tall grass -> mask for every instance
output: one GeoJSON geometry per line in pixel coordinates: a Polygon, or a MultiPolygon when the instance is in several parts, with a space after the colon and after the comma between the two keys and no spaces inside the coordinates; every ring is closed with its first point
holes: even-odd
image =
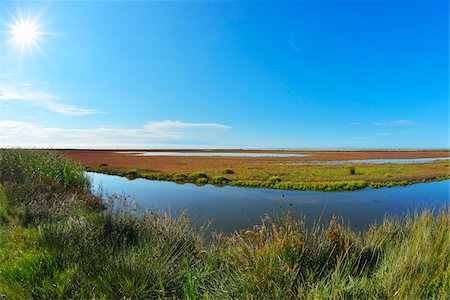
{"type": "Polygon", "coordinates": [[[55,151],[43,150],[4,149],[0,149],[0,156],[1,176],[8,178],[13,178],[17,179],[24,175],[29,176],[39,176],[48,178],[66,187],[78,187],[86,190],[90,188],[90,181],[84,173],[84,166],[71,160],[55,151]]]}
{"type": "Polygon", "coordinates": [[[450,291],[449,218],[448,212],[443,210],[436,216],[430,211],[412,215],[403,220],[397,219],[385,219],[381,225],[373,226],[364,233],[353,232],[335,219],[325,228],[316,228],[311,231],[305,229],[303,223],[288,216],[277,222],[267,219],[261,225],[231,236],[219,236],[219,251],[222,258],[237,275],[241,282],[240,294],[248,298],[258,299],[262,298],[339,299],[359,298],[366,299],[447,299],[450,291]]]}
{"type": "MultiPolygon", "coordinates": [[[[0,195],[0,298],[90,298],[113,299],[119,298],[254,299],[448,299],[450,290],[449,211],[414,213],[402,219],[388,218],[364,232],[352,231],[336,217],[326,226],[307,229],[302,220],[295,220],[289,213],[276,219],[264,217],[260,225],[234,234],[214,234],[212,241],[204,237],[204,228],[196,229],[186,214],[175,216],[166,213],[142,210],[123,197],[113,196],[103,208],[98,199],[79,187],[88,186],[71,184],[64,186],[64,182],[76,182],[71,179],[63,180],[53,172],[33,171],[31,158],[18,160],[17,156],[21,150],[15,150],[14,155],[2,157],[0,195]]],[[[37,153],[43,157],[54,155],[37,153]]]]}

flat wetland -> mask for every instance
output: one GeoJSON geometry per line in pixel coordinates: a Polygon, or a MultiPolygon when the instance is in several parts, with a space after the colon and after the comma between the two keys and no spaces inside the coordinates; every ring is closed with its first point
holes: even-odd
{"type": "MultiPolygon", "coordinates": [[[[220,176],[251,176],[252,170],[244,173],[246,166],[271,166],[256,176],[272,177],[254,182],[266,183],[274,188],[287,183],[286,176],[300,176],[299,168],[304,172],[320,170],[318,165],[280,166],[267,163],[267,157],[135,157],[114,153],[114,151],[66,151],[64,157],[59,151],[0,149],[0,299],[449,299],[450,255],[449,246],[448,181],[417,184],[406,187],[367,189],[353,192],[280,191],[275,189],[245,189],[226,186],[221,188],[210,185],[177,184],[163,180],[197,183],[215,181],[214,172],[222,172],[220,176]],[[91,159],[91,168],[103,168],[99,172],[122,172],[121,175],[134,179],[139,176],[149,176],[157,164],[176,161],[179,164],[159,171],[160,181],[138,179],[129,181],[127,178],[86,172],[87,158],[91,159]],[[215,221],[195,225],[195,214],[215,221]],[[105,194],[92,193],[98,183],[104,182],[105,194]],[[178,216],[165,208],[188,208],[178,216]],[[185,178],[178,169],[185,162],[185,178]],[[78,163],[66,157],[78,155],[78,163]],[[204,161],[214,161],[216,163],[208,168],[204,161]],[[292,171],[281,175],[279,167],[292,171]],[[140,161],[142,169],[137,169],[134,160],[140,161]],[[209,226],[216,226],[210,235],[209,226]],[[137,206],[128,200],[137,200],[137,206]]],[[[448,160],[423,164],[395,165],[394,170],[405,173],[424,169],[434,175],[437,169],[448,177],[448,160]]],[[[338,166],[344,179],[380,165],[354,165],[354,175],[348,166],[338,166]]],[[[325,176],[340,176],[334,164],[322,170],[321,179],[325,176]]],[[[271,162],[279,162],[287,157],[277,158],[271,162]]]]}
{"type": "Polygon", "coordinates": [[[85,165],[89,171],[135,178],[141,178],[188,183],[226,185],[282,189],[335,191],[340,190],[354,190],[369,187],[377,187],[392,186],[448,179],[450,174],[449,161],[441,159],[450,156],[450,151],[338,151],[310,150],[306,151],[282,150],[141,150],[63,150],[63,154],[85,165]],[[423,159],[425,158],[435,158],[440,160],[416,163],[389,163],[389,160],[414,159],[423,159]],[[358,160],[386,160],[386,163],[354,163],[358,160]],[[336,161],[343,162],[338,164],[329,164],[336,161]],[[247,156],[254,153],[260,156],[247,156]],[[264,156],[264,154],[275,155],[279,156],[264,156]],[[227,152],[234,156],[225,156],[227,152]],[[178,153],[183,155],[172,155],[178,153]]]}

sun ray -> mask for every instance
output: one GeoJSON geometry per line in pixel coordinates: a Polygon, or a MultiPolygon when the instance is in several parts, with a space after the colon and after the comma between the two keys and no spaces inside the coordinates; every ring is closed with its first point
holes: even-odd
{"type": "Polygon", "coordinates": [[[38,25],[28,20],[21,20],[21,21],[10,26],[12,37],[13,35],[13,40],[22,46],[29,46],[34,43],[39,39],[40,33],[38,27],[38,25]]]}
{"type": "Polygon", "coordinates": [[[16,17],[9,12],[12,22],[8,24],[8,30],[5,32],[9,35],[9,39],[5,42],[13,44],[18,48],[20,55],[20,62],[27,52],[31,52],[34,50],[38,51],[46,60],[47,58],[44,52],[40,46],[40,43],[44,40],[44,36],[49,35],[49,33],[42,30],[40,20],[48,7],[48,5],[40,10],[37,14],[32,17],[30,13],[24,14],[19,8],[16,17]]]}

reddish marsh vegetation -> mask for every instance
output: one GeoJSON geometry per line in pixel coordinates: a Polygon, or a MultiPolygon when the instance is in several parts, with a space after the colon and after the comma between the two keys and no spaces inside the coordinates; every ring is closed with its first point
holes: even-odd
{"type": "MultiPolygon", "coordinates": [[[[220,152],[259,153],[311,154],[310,156],[262,157],[194,156],[164,156],[164,151],[160,150],[154,152],[161,152],[161,156],[136,156],[112,150],[95,151],[91,150],[67,150],[62,153],[83,164],[91,171],[113,174],[134,178],[139,177],[151,179],[184,182],[222,184],[251,187],[263,187],[285,189],[339,190],[400,185],[404,185],[419,182],[438,180],[449,178],[449,161],[437,161],[425,163],[407,164],[357,164],[353,166],[353,173],[344,165],[318,165],[311,162],[318,161],[361,159],[404,159],[445,157],[450,155],[449,151],[272,151],[214,150],[220,152]],[[207,175],[199,179],[191,176],[197,172],[202,172],[207,175]],[[299,165],[289,163],[300,161],[307,163],[299,165]],[[279,179],[275,182],[269,179],[275,176],[279,179]]],[[[215,152],[212,150],[165,150],[172,152],[215,152]]]]}
{"type": "Polygon", "coordinates": [[[126,151],[108,150],[64,150],[62,153],[82,163],[91,168],[95,168],[104,163],[110,168],[137,168],[143,170],[155,170],[163,172],[174,172],[181,171],[192,172],[202,169],[212,169],[230,166],[255,165],[267,166],[277,162],[308,161],[354,160],[357,159],[403,159],[426,158],[436,158],[450,156],[450,151],[296,151],[254,150],[249,151],[245,150],[157,150],[151,150],[151,152],[160,152],[162,156],[134,156],[119,152],[124,152],[126,151]],[[274,153],[297,154],[311,154],[310,156],[294,157],[237,157],[215,156],[164,156],[164,152],[205,152],[212,153],[216,152],[243,153],[274,153]]]}

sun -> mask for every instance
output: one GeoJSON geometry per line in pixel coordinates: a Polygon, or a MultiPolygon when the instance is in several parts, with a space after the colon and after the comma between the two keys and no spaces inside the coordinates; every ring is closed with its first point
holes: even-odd
{"type": "Polygon", "coordinates": [[[18,18],[11,15],[12,21],[8,26],[7,32],[9,36],[9,40],[7,42],[14,44],[20,49],[20,58],[24,57],[25,51],[30,53],[34,50],[38,51],[45,57],[46,57],[41,48],[39,44],[43,42],[44,36],[50,34],[41,30],[40,19],[44,11],[43,11],[33,18],[29,14],[25,17],[20,11],[18,18]]]}
{"type": "Polygon", "coordinates": [[[21,21],[11,25],[11,30],[12,40],[19,44],[23,48],[27,47],[36,46],[40,38],[41,34],[39,31],[39,27],[36,23],[29,21],[21,21]]]}

